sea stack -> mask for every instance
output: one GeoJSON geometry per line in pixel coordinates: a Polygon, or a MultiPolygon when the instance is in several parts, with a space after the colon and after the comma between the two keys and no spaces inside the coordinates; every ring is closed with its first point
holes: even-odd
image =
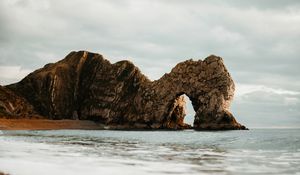
{"type": "Polygon", "coordinates": [[[49,64],[31,73],[18,83],[13,84],[6,86],[0,86],[0,116],[10,116],[13,118],[21,118],[35,116],[40,116],[41,118],[54,119],[92,120],[105,125],[109,129],[181,129],[190,128],[190,125],[184,123],[185,111],[185,102],[182,95],[187,95],[191,101],[196,114],[195,115],[193,128],[199,130],[213,130],[246,129],[246,127],[238,123],[229,110],[230,104],[233,98],[235,88],[234,83],[221,58],[217,56],[212,55],[202,60],[193,61],[189,60],[179,63],[168,73],[164,75],[159,79],[154,81],[149,80],[134,64],[129,61],[122,61],[111,64],[108,60],[104,59],[102,55],[85,51],[70,52],[63,60],[49,64]]]}

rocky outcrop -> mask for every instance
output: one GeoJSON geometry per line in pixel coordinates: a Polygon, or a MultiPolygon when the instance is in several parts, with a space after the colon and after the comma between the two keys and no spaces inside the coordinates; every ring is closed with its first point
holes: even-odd
{"type": "Polygon", "coordinates": [[[190,60],[179,63],[174,67],[170,73],[166,74],[158,80],[152,82],[145,76],[140,71],[134,64],[128,61],[122,61],[112,64],[100,55],[84,51],[72,52],[59,62],[52,64],[48,64],[30,74],[18,83],[7,86],[10,90],[26,100],[34,109],[40,115],[45,116],[51,119],[69,119],[92,120],[97,121],[106,125],[112,129],[178,129],[189,128],[189,125],[184,123],[185,111],[185,102],[182,95],[186,94],[192,102],[193,107],[196,112],[193,128],[203,130],[228,129],[245,129],[245,127],[237,122],[233,116],[229,111],[229,107],[234,95],[234,83],[223,63],[222,58],[212,55],[203,60],[194,61],[190,60]]]}
{"type": "Polygon", "coordinates": [[[34,117],[36,118],[39,116],[34,112],[33,107],[33,106],[28,103],[26,99],[22,97],[17,95],[17,94],[5,87],[1,86],[0,87],[0,116],[7,118],[30,118],[34,117]]]}

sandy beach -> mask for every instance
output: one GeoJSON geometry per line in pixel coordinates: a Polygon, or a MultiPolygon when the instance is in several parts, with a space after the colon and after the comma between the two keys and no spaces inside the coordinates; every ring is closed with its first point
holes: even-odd
{"type": "Polygon", "coordinates": [[[57,120],[37,119],[0,119],[0,130],[48,130],[69,129],[103,129],[103,126],[92,121],[82,120],[57,120]]]}

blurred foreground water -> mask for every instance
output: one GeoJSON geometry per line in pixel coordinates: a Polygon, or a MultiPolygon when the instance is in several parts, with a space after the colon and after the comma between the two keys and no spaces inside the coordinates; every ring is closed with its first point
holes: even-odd
{"type": "Polygon", "coordinates": [[[57,174],[70,175],[123,174],[121,175],[173,174],[300,174],[300,129],[254,129],[247,131],[235,131],[201,132],[192,130],[178,131],[132,131],[86,130],[62,130],[40,131],[0,131],[0,170],[11,175],[34,175],[38,174],[49,175],[57,174]]]}

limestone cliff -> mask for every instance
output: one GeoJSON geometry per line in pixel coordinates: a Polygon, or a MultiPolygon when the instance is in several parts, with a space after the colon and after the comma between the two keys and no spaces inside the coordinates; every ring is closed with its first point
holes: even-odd
{"type": "Polygon", "coordinates": [[[25,100],[29,107],[32,105],[36,113],[51,119],[85,119],[97,121],[106,125],[112,129],[176,129],[189,128],[189,126],[183,122],[185,115],[185,102],[182,95],[186,94],[192,102],[193,107],[196,112],[194,123],[194,128],[199,130],[230,129],[245,129],[245,127],[237,122],[229,111],[229,107],[234,95],[234,83],[223,63],[222,58],[212,55],[203,60],[194,61],[190,60],[179,63],[174,67],[170,73],[166,74],[158,80],[152,81],[142,74],[138,68],[128,61],[122,61],[112,64],[99,54],[82,51],[77,52],[72,52],[59,62],[52,64],[48,64],[30,74],[18,83],[6,86],[8,89],[25,100]]]}

